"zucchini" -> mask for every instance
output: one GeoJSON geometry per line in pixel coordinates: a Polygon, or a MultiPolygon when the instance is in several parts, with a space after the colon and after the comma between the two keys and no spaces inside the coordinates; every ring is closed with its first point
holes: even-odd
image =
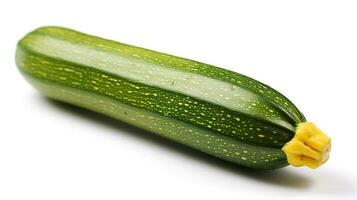
{"type": "Polygon", "coordinates": [[[42,27],[28,34],[17,43],[16,60],[18,68],[28,82],[49,98],[72,104],[104,114],[222,159],[251,168],[262,169],[274,169],[290,165],[316,168],[327,160],[330,147],[330,138],[304,117],[291,101],[272,88],[251,78],[231,71],[206,64],[89,35],[61,27],[42,27]]]}

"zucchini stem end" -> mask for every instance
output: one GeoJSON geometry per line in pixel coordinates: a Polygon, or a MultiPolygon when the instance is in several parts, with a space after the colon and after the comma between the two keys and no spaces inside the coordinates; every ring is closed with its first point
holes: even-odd
{"type": "Polygon", "coordinates": [[[314,124],[311,122],[305,122],[298,124],[295,134],[292,140],[285,144],[282,149],[285,153],[289,164],[296,167],[305,166],[309,167],[313,169],[317,168],[328,160],[331,147],[331,139],[322,131],[314,124]]]}

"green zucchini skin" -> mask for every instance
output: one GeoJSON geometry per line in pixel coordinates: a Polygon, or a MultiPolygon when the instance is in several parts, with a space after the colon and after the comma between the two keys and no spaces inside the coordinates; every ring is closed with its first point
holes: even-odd
{"type": "Polygon", "coordinates": [[[60,27],[42,27],[28,34],[18,42],[16,54],[16,62],[19,69],[27,80],[43,94],[51,98],[86,108],[112,117],[222,159],[244,166],[260,169],[275,169],[288,165],[286,156],[281,149],[294,136],[296,125],[306,121],[301,112],[284,96],[270,87],[244,75],[210,65],[158,52],[108,40],[60,27]]]}

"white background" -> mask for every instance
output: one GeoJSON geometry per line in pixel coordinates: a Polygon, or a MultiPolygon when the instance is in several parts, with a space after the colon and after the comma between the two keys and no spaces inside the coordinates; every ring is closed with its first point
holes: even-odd
{"type": "Polygon", "coordinates": [[[163,1],[94,1],[2,0],[0,4],[0,194],[1,200],[118,199],[296,199],[355,199],[357,187],[356,149],[357,145],[356,119],[357,85],[357,1],[316,1],[312,0],[288,1],[222,1],[163,1]],[[16,69],[14,58],[16,43],[27,32],[44,25],[60,25],[107,38],[172,54],[224,67],[253,77],[274,87],[290,98],[303,112],[308,119],[313,121],[333,139],[331,158],[326,164],[317,170],[289,167],[274,171],[250,171],[218,160],[103,116],[47,100],[27,84],[16,69]]]}

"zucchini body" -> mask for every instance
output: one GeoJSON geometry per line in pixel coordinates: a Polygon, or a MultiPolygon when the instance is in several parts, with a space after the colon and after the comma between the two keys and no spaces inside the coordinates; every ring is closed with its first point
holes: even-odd
{"type": "Polygon", "coordinates": [[[260,169],[275,169],[288,165],[287,159],[282,147],[294,137],[296,125],[306,121],[302,113],[284,96],[270,87],[244,75],[210,65],[154,51],[120,43],[85,34],[69,29],[58,27],[42,27],[28,34],[18,42],[16,54],[16,62],[19,69],[28,81],[43,94],[51,98],[89,109],[107,115],[214,156],[243,166],[260,169]]]}

